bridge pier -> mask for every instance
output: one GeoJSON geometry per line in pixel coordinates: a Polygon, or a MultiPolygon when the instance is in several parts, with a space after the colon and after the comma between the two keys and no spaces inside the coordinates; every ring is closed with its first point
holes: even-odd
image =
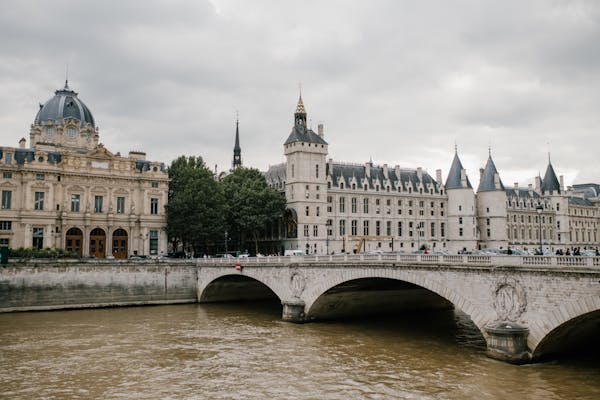
{"type": "Polygon", "coordinates": [[[529,329],[519,324],[508,322],[495,322],[485,327],[488,336],[487,341],[487,355],[492,358],[515,364],[523,364],[531,361],[531,355],[527,346],[527,337],[529,333],[529,329]]]}
{"type": "Polygon", "coordinates": [[[305,314],[304,310],[305,306],[305,302],[299,299],[290,300],[282,301],[283,310],[282,313],[282,320],[287,322],[300,323],[305,322],[305,314]]]}

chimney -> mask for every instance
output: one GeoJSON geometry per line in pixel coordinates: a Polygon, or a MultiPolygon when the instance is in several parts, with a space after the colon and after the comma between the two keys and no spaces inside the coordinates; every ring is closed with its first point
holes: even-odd
{"type": "Polygon", "coordinates": [[[370,172],[372,163],[368,162],[365,165],[365,174],[366,178],[370,178],[370,172]]]}
{"type": "Polygon", "coordinates": [[[538,176],[536,176],[535,179],[535,191],[539,193],[541,193],[541,184],[542,186],[541,178],[538,176]]]}
{"type": "Polygon", "coordinates": [[[560,188],[561,192],[564,192],[564,176],[562,175],[561,174],[559,178],[560,184],[560,188]]]}
{"type": "Polygon", "coordinates": [[[322,138],[324,138],[324,127],[322,123],[319,123],[318,126],[318,135],[322,138]]]}
{"type": "Polygon", "coordinates": [[[387,164],[383,164],[383,175],[386,180],[390,179],[389,178],[388,171],[388,166],[387,164]]]}
{"type": "Polygon", "coordinates": [[[483,179],[484,169],[482,168],[479,169],[480,175],[480,181],[483,179]]]}
{"type": "Polygon", "coordinates": [[[496,190],[499,190],[500,188],[500,178],[498,173],[495,173],[494,176],[494,186],[496,190]]]}
{"type": "Polygon", "coordinates": [[[461,187],[466,188],[467,186],[467,180],[466,171],[463,167],[460,172],[461,180],[461,187]]]}
{"type": "Polygon", "coordinates": [[[25,148],[26,143],[26,139],[24,137],[19,140],[19,148],[25,148]]]}
{"type": "Polygon", "coordinates": [[[517,190],[518,190],[519,186],[518,182],[514,182],[514,189],[517,190]]]}
{"type": "Polygon", "coordinates": [[[417,170],[417,176],[420,182],[421,181],[422,181],[423,174],[422,167],[418,167],[417,170]]]}
{"type": "Polygon", "coordinates": [[[528,184],[528,190],[530,194],[531,195],[533,191],[533,186],[532,184],[528,184]]]}
{"type": "Polygon", "coordinates": [[[442,182],[442,171],[441,169],[437,169],[436,172],[436,180],[440,185],[442,182]]]}
{"type": "Polygon", "coordinates": [[[333,160],[334,159],[330,158],[328,160],[328,170],[329,168],[328,174],[331,176],[333,176],[333,160]]]}

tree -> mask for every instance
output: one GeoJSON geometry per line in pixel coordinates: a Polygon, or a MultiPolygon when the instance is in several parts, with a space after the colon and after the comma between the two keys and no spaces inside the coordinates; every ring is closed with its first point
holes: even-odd
{"type": "Polygon", "coordinates": [[[212,173],[205,164],[201,156],[181,156],[171,163],[169,170],[169,201],[166,207],[167,225],[167,230],[169,237],[175,246],[180,242],[184,249],[193,248],[194,252],[206,251],[210,238],[221,237],[225,228],[225,201],[222,188],[215,180],[212,173]]]}
{"type": "Polygon", "coordinates": [[[269,188],[263,175],[257,169],[237,168],[229,175],[224,178],[222,182],[228,210],[227,222],[231,233],[237,234],[240,239],[240,245],[243,245],[246,237],[250,237],[254,242],[255,252],[258,253],[258,240],[261,233],[268,224],[275,222],[282,217],[285,210],[285,198],[276,190],[269,188]]]}

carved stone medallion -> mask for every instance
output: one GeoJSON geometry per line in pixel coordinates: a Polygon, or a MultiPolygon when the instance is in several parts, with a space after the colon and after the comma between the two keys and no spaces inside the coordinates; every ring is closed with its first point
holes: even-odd
{"type": "Polygon", "coordinates": [[[297,270],[293,272],[292,271],[290,282],[292,294],[295,297],[300,297],[304,290],[306,286],[306,278],[297,270]]]}
{"type": "Polygon", "coordinates": [[[515,322],[525,311],[527,307],[527,301],[525,291],[521,284],[514,279],[506,277],[499,281],[495,288],[495,293],[494,306],[499,319],[505,321],[511,321],[515,322]]]}

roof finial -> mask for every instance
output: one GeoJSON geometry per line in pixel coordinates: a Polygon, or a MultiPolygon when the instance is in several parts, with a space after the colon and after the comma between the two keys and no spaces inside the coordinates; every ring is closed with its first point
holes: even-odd
{"type": "Polygon", "coordinates": [[[455,140],[454,146],[455,150],[455,154],[457,154],[458,150],[457,152],[457,143],[455,140]]]}
{"type": "Polygon", "coordinates": [[[67,62],[66,67],[65,84],[64,88],[65,90],[69,90],[68,83],[68,79],[69,67],[67,62]]]}
{"type": "Polygon", "coordinates": [[[491,143],[488,147],[489,158],[491,158],[491,148],[492,150],[491,143]]]}

